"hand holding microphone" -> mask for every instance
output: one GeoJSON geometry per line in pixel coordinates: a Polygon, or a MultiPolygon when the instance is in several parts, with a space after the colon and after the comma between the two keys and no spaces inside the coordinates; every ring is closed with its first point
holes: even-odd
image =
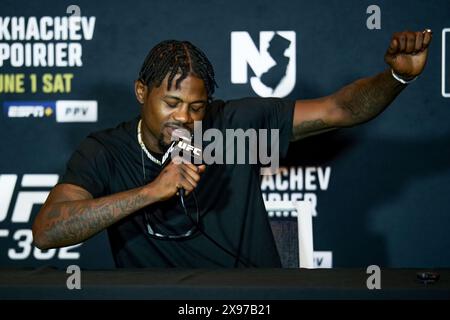
{"type": "Polygon", "coordinates": [[[155,194],[159,195],[157,201],[163,201],[172,197],[176,194],[187,195],[195,188],[200,180],[200,176],[206,169],[206,165],[196,165],[192,163],[196,159],[201,159],[201,150],[191,144],[191,137],[188,131],[176,129],[172,134],[172,143],[163,157],[163,170],[151,184],[156,190],[155,194]]]}
{"type": "Polygon", "coordinates": [[[182,189],[187,196],[197,185],[200,180],[200,176],[205,170],[205,165],[197,166],[193,164],[184,162],[184,159],[183,162],[179,163],[172,161],[168,164],[151,184],[156,190],[155,194],[159,195],[157,201],[163,201],[172,197],[182,189]]]}

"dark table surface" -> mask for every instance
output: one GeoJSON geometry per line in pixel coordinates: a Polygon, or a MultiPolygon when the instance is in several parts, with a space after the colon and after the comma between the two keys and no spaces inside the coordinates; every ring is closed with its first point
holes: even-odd
{"type": "Polygon", "coordinates": [[[39,269],[0,269],[0,299],[162,299],[166,300],[199,299],[205,300],[216,299],[236,300],[240,299],[253,300],[332,299],[450,299],[450,269],[435,269],[441,278],[433,284],[425,284],[417,281],[416,272],[431,270],[419,269],[381,269],[381,290],[368,290],[366,283],[369,276],[364,269],[181,269],[159,269],[95,270],[81,270],[81,290],[68,290],[66,283],[69,276],[66,271],[49,268],[39,269]]]}

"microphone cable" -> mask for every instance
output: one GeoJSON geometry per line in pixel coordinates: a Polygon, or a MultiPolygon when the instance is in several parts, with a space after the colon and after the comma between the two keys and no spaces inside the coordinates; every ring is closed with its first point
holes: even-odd
{"type": "MultiPolygon", "coordinates": [[[[234,258],[235,258],[235,262],[234,266],[236,267],[238,262],[239,262],[246,267],[258,267],[250,262],[248,263],[241,259],[240,256],[233,253],[227,249],[215,240],[204,231],[198,222],[195,221],[188,212],[185,203],[184,198],[184,194],[185,190],[182,188],[179,189],[179,194],[181,205],[186,215],[194,226],[211,242],[223,251],[234,258]]],[[[192,193],[196,206],[197,212],[197,216],[200,217],[199,210],[198,202],[196,197],[195,190],[193,190],[192,193]]]]}

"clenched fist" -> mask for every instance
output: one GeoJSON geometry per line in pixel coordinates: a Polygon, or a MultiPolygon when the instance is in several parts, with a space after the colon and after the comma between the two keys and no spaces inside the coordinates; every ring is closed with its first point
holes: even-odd
{"type": "Polygon", "coordinates": [[[385,55],[385,61],[389,64],[396,74],[407,80],[418,76],[423,70],[427,60],[428,48],[432,38],[432,31],[428,29],[422,32],[412,32],[408,31],[396,33],[395,32],[391,40],[390,45],[385,55]]]}
{"type": "Polygon", "coordinates": [[[193,164],[185,162],[177,163],[181,161],[172,161],[164,168],[155,180],[149,184],[154,188],[158,201],[163,201],[173,197],[182,187],[185,191],[188,195],[197,185],[200,180],[200,176],[205,170],[206,166],[204,165],[197,166],[193,164]]]}

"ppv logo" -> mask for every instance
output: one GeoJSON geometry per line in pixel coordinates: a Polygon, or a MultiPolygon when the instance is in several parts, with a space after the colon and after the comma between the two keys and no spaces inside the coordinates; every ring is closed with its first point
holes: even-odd
{"type": "Polygon", "coordinates": [[[332,255],[333,257],[332,251],[314,251],[313,254],[313,258],[314,268],[324,268],[324,269],[333,267],[332,260],[332,255]]]}
{"type": "Polygon", "coordinates": [[[262,97],[285,97],[291,93],[295,86],[296,78],[296,33],[293,31],[261,31],[259,37],[259,50],[248,33],[243,31],[231,32],[231,83],[244,84],[248,82],[247,65],[251,68],[255,76],[250,78],[250,84],[255,93],[262,97]]]}
{"type": "MultiPolygon", "coordinates": [[[[82,244],[56,249],[52,249],[43,251],[33,246],[33,238],[31,229],[23,229],[13,230],[10,228],[4,228],[8,214],[13,198],[14,192],[18,178],[17,174],[0,174],[0,241],[3,238],[12,239],[17,245],[1,252],[7,252],[9,260],[23,260],[32,257],[39,260],[48,260],[56,257],[59,259],[79,259],[80,253],[69,251],[79,246],[82,244]]],[[[49,189],[57,183],[58,179],[58,174],[24,174],[21,180],[20,187],[25,189],[18,192],[15,202],[10,221],[13,224],[6,224],[9,227],[13,226],[17,223],[25,224],[29,224],[34,205],[40,205],[44,203],[49,193],[49,189]],[[36,188],[45,190],[35,191],[36,188]],[[33,190],[27,190],[29,188],[33,190]]]]}
{"type": "Polygon", "coordinates": [[[60,100],[56,102],[56,122],[96,122],[98,117],[97,114],[97,101],[87,101],[65,100],[60,100]]]}

